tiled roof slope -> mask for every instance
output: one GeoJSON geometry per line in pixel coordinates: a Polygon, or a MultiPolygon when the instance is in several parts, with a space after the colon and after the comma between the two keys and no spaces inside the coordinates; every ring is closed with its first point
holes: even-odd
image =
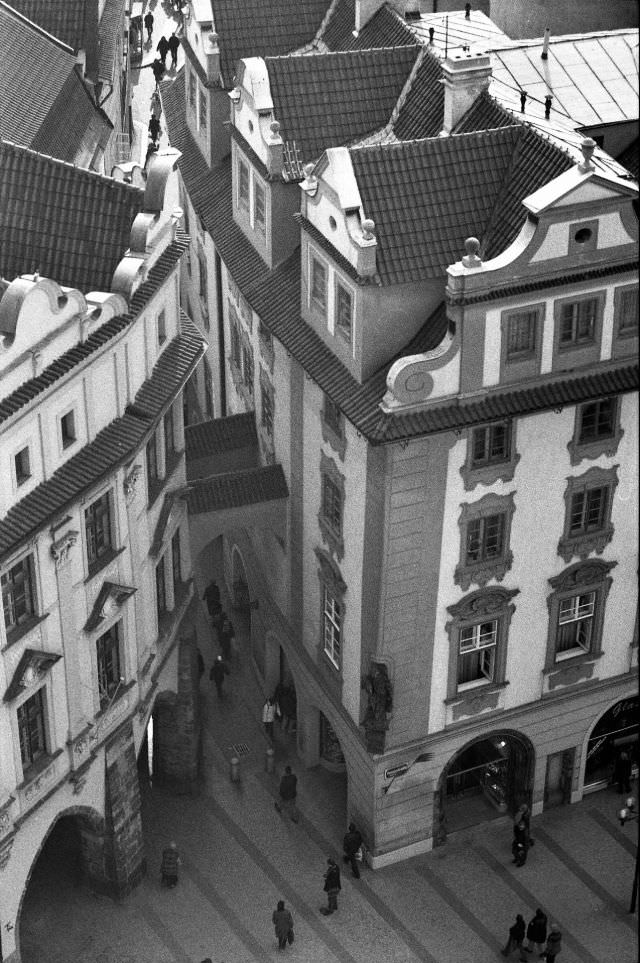
{"type": "Polygon", "coordinates": [[[404,47],[322,54],[317,56],[302,55],[266,59],[275,116],[281,125],[283,139],[296,145],[303,163],[318,158],[324,149],[351,142],[384,126],[389,120],[394,107],[420,52],[420,46],[404,47]]]}
{"type": "Polygon", "coordinates": [[[231,89],[238,59],[259,55],[263,57],[282,55],[304,46],[313,40],[327,11],[329,0],[211,0],[215,29],[218,35],[221,57],[221,71],[225,88],[231,89]]]}
{"type": "Polygon", "coordinates": [[[8,142],[0,142],[0,275],[8,279],[36,270],[65,286],[76,287],[85,292],[96,290],[109,291],[114,270],[129,245],[131,227],[135,217],[143,208],[143,190],[98,174],[84,170],[8,142]]]}
{"type": "Polygon", "coordinates": [[[0,522],[0,558],[4,557],[18,544],[41,528],[49,518],[65,509],[83,492],[88,490],[108,473],[113,471],[137,451],[157,418],[190,376],[201,356],[203,347],[202,338],[191,324],[166,347],[155,366],[152,374],[123,416],[114,420],[75,456],[71,458],[46,481],[37,486],[31,493],[14,505],[0,522]]]}
{"type": "Polygon", "coordinates": [[[84,342],[76,344],[48,366],[37,376],[25,382],[13,392],[0,400],[0,424],[11,416],[89,357],[129,325],[145,304],[156,292],[169,275],[188,246],[187,236],[182,234],[166,248],[149,271],[146,280],[137,290],[131,300],[129,314],[113,317],[89,336],[84,342]]]}
{"type": "Polygon", "coordinates": [[[436,136],[441,132],[443,124],[444,91],[440,61],[427,51],[412,83],[406,99],[401,108],[393,129],[395,134],[399,140],[405,140],[436,136]]]}
{"type": "Polygon", "coordinates": [[[353,34],[355,23],[355,0],[338,0],[320,35],[319,39],[332,51],[386,47],[410,46],[416,44],[416,37],[406,23],[396,12],[386,5],[380,8],[361,30],[356,38],[353,34]]]}
{"type": "Polygon", "coordinates": [[[94,104],[87,87],[76,69],[70,73],[42,125],[29,145],[33,150],[86,167],[90,166],[98,149],[104,149],[114,127],[103,111],[94,104]]]}
{"type": "Polygon", "coordinates": [[[115,63],[116,43],[118,36],[122,36],[125,19],[125,8],[127,0],[106,0],[99,26],[98,37],[98,76],[105,80],[113,80],[114,70],[121,70],[121,64],[115,63]]]}
{"type": "Polygon", "coordinates": [[[616,159],[632,174],[636,181],[640,179],[640,138],[636,138],[616,159]]]}
{"type": "Polygon", "coordinates": [[[216,475],[210,478],[192,483],[187,498],[189,513],[193,515],[250,505],[288,497],[288,488],[282,467],[278,464],[216,475]]]}
{"type": "Polygon", "coordinates": [[[351,159],[366,216],[374,220],[378,245],[376,262],[379,276],[383,284],[396,284],[422,280],[428,277],[442,277],[448,265],[457,261],[463,252],[465,239],[471,235],[482,237],[503,184],[516,144],[523,134],[521,129],[513,127],[500,130],[351,149],[351,159]]]}
{"type": "Polygon", "coordinates": [[[254,412],[243,412],[185,427],[185,449],[188,458],[199,458],[248,446],[257,445],[257,435],[254,412]]]}
{"type": "MultiPolygon", "coordinates": [[[[62,41],[76,51],[84,47],[84,40],[87,5],[87,0],[11,0],[10,5],[31,21],[53,36],[62,41]]],[[[98,0],[89,0],[96,6],[98,0]]]]}

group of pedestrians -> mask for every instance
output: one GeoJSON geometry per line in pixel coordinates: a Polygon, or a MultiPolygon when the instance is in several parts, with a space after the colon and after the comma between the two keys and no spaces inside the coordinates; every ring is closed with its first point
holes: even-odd
{"type": "Polygon", "coordinates": [[[229,667],[232,651],[232,641],[235,637],[235,631],[232,623],[222,606],[220,589],[216,582],[212,580],[203,595],[211,621],[212,626],[215,631],[220,652],[216,657],[211,668],[209,677],[215,684],[218,698],[223,698],[223,681],[230,671],[229,667]]]}
{"type": "Polygon", "coordinates": [[[274,738],[274,727],[276,720],[281,724],[282,730],[286,732],[295,725],[297,705],[295,690],[292,686],[279,683],[276,687],[273,696],[267,697],[264,703],[262,713],[262,721],[267,738],[272,742],[274,738]]]}
{"type": "Polygon", "coordinates": [[[551,963],[556,959],[562,948],[562,935],[558,925],[554,922],[548,927],[547,915],[538,907],[535,913],[527,926],[522,915],[517,914],[515,923],[510,927],[508,941],[502,952],[502,956],[509,957],[515,950],[519,950],[519,961],[525,961],[534,958],[528,954],[538,953],[539,958],[551,963]],[[526,936],[527,946],[523,945],[526,936]]]}

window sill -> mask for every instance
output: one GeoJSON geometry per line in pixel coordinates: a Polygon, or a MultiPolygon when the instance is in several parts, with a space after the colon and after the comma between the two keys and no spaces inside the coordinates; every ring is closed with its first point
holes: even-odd
{"type": "Polygon", "coordinates": [[[87,576],[84,581],[84,585],[89,582],[113,561],[117,557],[124,552],[125,548],[123,547],[116,549],[111,549],[102,556],[89,567],[87,576]]]}
{"type": "Polygon", "coordinates": [[[19,625],[19,626],[7,633],[7,643],[0,651],[5,652],[12,646],[18,642],[34,629],[48,617],[49,613],[37,616],[33,616],[27,621],[19,625]]]}
{"type": "Polygon", "coordinates": [[[606,546],[612,539],[614,532],[614,524],[610,524],[605,528],[596,532],[575,536],[562,537],[558,544],[557,554],[568,564],[574,556],[578,556],[583,562],[593,551],[601,555],[606,546]]]}
{"type": "Polygon", "coordinates": [[[513,480],[516,467],[520,459],[520,453],[507,460],[474,467],[466,464],[459,469],[464,482],[465,491],[473,490],[478,484],[490,485],[499,480],[506,482],[513,480]]]}
{"type": "Polygon", "coordinates": [[[136,684],[136,680],[132,679],[127,683],[120,685],[116,693],[116,697],[112,701],[108,700],[105,705],[100,707],[94,718],[95,722],[97,722],[109,712],[113,706],[117,704],[136,684]]]}
{"type": "Polygon", "coordinates": [[[547,676],[559,671],[563,671],[567,668],[574,666],[596,661],[605,653],[601,650],[596,652],[580,649],[578,650],[569,650],[565,653],[558,653],[554,656],[555,660],[552,665],[548,666],[543,669],[543,675],[547,676]]]}
{"type": "Polygon", "coordinates": [[[481,685],[460,691],[455,695],[444,700],[445,704],[448,708],[451,723],[457,722],[464,717],[473,716],[499,709],[500,705],[501,694],[508,684],[508,680],[501,682],[489,682],[485,685],[481,685]]]}
{"type": "Polygon", "coordinates": [[[573,437],[567,446],[569,452],[571,464],[575,466],[585,459],[594,460],[603,455],[611,457],[616,454],[620,440],[624,434],[624,430],[619,425],[613,435],[585,443],[580,443],[573,437]]]}
{"type": "Polygon", "coordinates": [[[457,565],[454,575],[454,583],[460,585],[463,591],[467,591],[472,583],[483,587],[492,579],[502,581],[507,571],[511,568],[513,560],[513,554],[510,550],[506,555],[501,558],[468,565],[457,565]]]}
{"type": "Polygon", "coordinates": [[[346,448],[346,440],[344,432],[338,433],[334,427],[327,422],[323,415],[321,415],[321,424],[323,440],[337,453],[341,460],[344,460],[346,448]]]}
{"type": "Polygon", "coordinates": [[[59,749],[51,754],[47,753],[43,754],[40,758],[26,769],[23,769],[23,782],[19,784],[16,788],[19,792],[23,792],[33,782],[37,779],[39,775],[49,767],[62,753],[63,749],[59,749]]]}
{"type": "Polygon", "coordinates": [[[498,693],[510,683],[506,680],[502,682],[491,681],[487,680],[486,682],[480,682],[476,685],[472,685],[468,688],[458,690],[455,695],[445,698],[444,705],[454,705],[458,703],[470,701],[480,697],[494,693],[498,693]]]}
{"type": "Polygon", "coordinates": [[[555,662],[553,666],[547,667],[543,670],[543,676],[546,680],[548,692],[552,691],[559,686],[567,687],[592,678],[598,661],[604,652],[600,651],[596,653],[583,653],[569,657],[559,662],[555,662]]]}
{"type": "Polygon", "coordinates": [[[323,515],[319,513],[318,518],[318,522],[323,541],[329,546],[329,548],[337,557],[341,562],[344,556],[344,540],[342,536],[336,533],[332,527],[323,515]]]}

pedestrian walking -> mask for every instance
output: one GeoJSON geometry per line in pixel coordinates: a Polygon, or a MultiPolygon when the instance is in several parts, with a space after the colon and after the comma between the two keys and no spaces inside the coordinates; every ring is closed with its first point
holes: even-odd
{"type": "Polygon", "coordinates": [[[148,144],[147,150],[145,158],[144,168],[146,170],[149,163],[154,154],[158,152],[159,148],[159,145],[150,141],[148,144]]]}
{"type": "Polygon", "coordinates": [[[222,608],[220,590],[215,580],[212,580],[206,589],[202,597],[207,606],[208,612],[211,618],[219,614],[222,608]]]}
{"type": "Polygon", "coordinates": [[[550,927],[550,931],[547,940],[545,950],[541,957],[548,963],[553,963],[560,952],[562,948],[562,935],[559,926],[553,922],[550,927]]]}
{"type": "Polygon", "coordinates": [[[614,780],[617,785],[617,794],[628,793],[632,790],[630,784],[632,765],[628,752],[622,750],[616,760],[614,771],[614,780]]]}
{"type": "Polygon", "coordinates": [[[281,779],[279,788],[280,802],[275,802],[275,807],[278,812],[284,812],[290,817],[293,822],[298,822],[299,816],[296,804],[297,792],[297,778],[288,764],[281,779]]]}
{"type": "Polygon", "coordinates": [[[337,898],[341,888],[339,867],[334,859],[330,857],[327,860],[327,869],[324,874],[324,890],[327,894],[328,898],[328,906],[321,908],[320,912],[326,916],[338,910],[337,898]]]}
{"type": "Polygon", "coordinates": [[[164,35],[161,36],[156,48],[160,59],[164,67],[166,67],[166,57],[169,50],[169,44],[167,40],[164,35]]]}
{"type": "Polygon", "coordinates": [[[224,622],[227,620],[227,615],[221,606],[214,613],[212,616],[212,625],[216,632],[217,639],[219,643],[224,622]]]}
{"type": "Polygon", "coordinates": [[[291,912],[285,908],[285,901],[278,901],[276,910],[272,913],[272,921],[274,925],[279,950],[286,950],[287,943],[292,944],[294,941],[293,920],[291,912]]]}
{"type": "Polygon", "coordinates": [[[514,950],[522,947],[523,942],[525,935],[526,927],[524,919],[521,914],[517,914],[515,923],[509,928],[509,937],[506,945],[501,952],[503,956],[508,957],[514,950]]]}
{"type": "Polygon", "coordinates": [[[219,631],[219,641],[223,654],[224,660],[229,661],[231,656],[231,649],[232,639],[235,638],[235,630],[230,620],[225,616],[222,621],[221,627],[219,631]]]}
{"type": "Polygon", "coordinates": [[[264,704],[262,714],[262,721],[267,736],[270,741],[273,741],[274,733],[274,724],[276,712],[276,708],[274,703],[271,698],[267,698],[264,704]]]}
{"type": "Polygon", "coordinates": [[[513,862],[519,867],[525,865],[531,841],[525,820],[521,819],[517,824],[514,824],[514,838],[512,844],[512,848],[513,862]]]}
{"type": "Polygon", "coordinates": [[[223,684],[225,676],[229,674],[229,671],[221,656],[218,656],[214,661],[210,671],[210,680],[213,680],[215,684],[218,698],[222,698],[223,694],[223,684]]]}
{"type": "MultiPolygon", "coordinates": [[[[547,936],[547,917],[540,908],[537,908],[534,916],[528,924],[526,934],[527,942],[527,946],[523,948],[524,953],[531,953],[535,950],[541,956],[543,952],[547,936]]],[[[522,953],[521,960],[528,959],[522,953]]]]}
{"type": "Polygon", "coordinates": [[[155,59],[152,64],[151,67],[157,86],[160,83],[165,72],[165,68],[164,65],[160,59],[155,59]]]}
{"type": "Polygon", "coordinates": [[[161,885],[171,888],[175,887],[178,882],[178,868],[181,862],[176,843],[172,841],[169,846],[163,850],[161,864],[161,885]]]}
{"type": "Polygon", "coordinates": [[[350,864],[353,877],[359,879],[360,875],[358,862],[362,860],[362,836],[360,832],[356,827],[354,823],[350,823],[343,840],[344,862],[350,864]]]}
{"type": "Polygon", "coordinates": [[[154,90],[151,96],[150,107],[151,112],[159,121],[162,114],[162,106],[160,97],[158,91],[154,90]]]}
{"type": "Polygon", "coordinates": [[[291,727],[295,723],[297,703],[295,692],[292,686],[284,686],[277,701],[280,708],[282,728],[285,733],[291,727]]]}
{"type": "Polygon", "coordinates": [[[144,26],[147,32],[147,42],[150,44],[153,30],[154,19],[153,15],[149,10],[144,18],[144,26]]]}
{"type": "Polygon", "coordinates": [[[180,41],[174,32],[169,38],[168,41],[168,49],[171,54],[171,69],[176,69],[177,65],[177,60],[178,50],[180,46],[180,41]]]}
{"type": "Polygon", "coordinates": [[[153,143],[155,144],[158,142],[161,130],[160,121],[152,114],[150,118],[148,126],[149,134],[153,143]]]}

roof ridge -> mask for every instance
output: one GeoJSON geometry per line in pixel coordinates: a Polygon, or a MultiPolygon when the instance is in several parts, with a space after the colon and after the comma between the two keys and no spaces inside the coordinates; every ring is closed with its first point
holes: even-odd
{"type": "Polygon", "coordinates": [[[424,45],[417,43],[400,46],[394,45],[380,47],[352,48],[345,50],[328,50],[320,55],[316,52],[295,51],[285,54],[264,56],[265,63],[273,61],[289,61],[295,59],[306,59],[317,62],[334,57],[344,57],[344,58],[373,53],[379,54],[391,52],[400,53],[413,50],[425,50],[424,45]]]}
{"type": "MultiPolygon", "coordinates": [[[[625,27],[612,30],[593,31],[585,33],[578,33],[555,35],[552,32],[548,40],[550,44],[562,42],[573,42],[577,40],[590,40],[608,36],[637,35],[638,31],[638,27],[625,27]]],[[[543,45],[544,39],[542,36],[537,38],[524,38],[513,41],[512,45],[502,46],[495,51],[512,50],[543,45]]]]}
{"type": "Polygon", "coordinates": [[[0,135],[0,151],[5,145],[16,153],[30,155],[49,163],[55,167],[64,167],[74,169],[82,176],[86,176],[88,180],[95,179],[106,182],[130,192],[144,194],[144,189],[117,179],[109,175],[82,167],[72,162],[63,160],[14,142],[0,135]]]}
{"type": "Polygon", "coordinates": [[[416,145],[437,144],[446,145],[455,139],[472,138],[477,139],[491,137],[502,134],[502,132],[521,128],[517,123],[504,127],[475,131],[465,131],[450,134],[444,138],[438,135],[428,137],[400,140],[376,144],[356,144],[347,148],[351,151],[371,151],[389,149],[402,150],[416,145]]]}
{"type": "Polygon", "coordinates": [[[69,54],[75,63],[75,54],[72,48],[57,37],[51,34],[39,25],[30,19],[15,8],[2,0],[0,0],[0,13],[3,12],[17,20],[22,21],[28,28],[41,35],[64,52],[69,54]]]}

